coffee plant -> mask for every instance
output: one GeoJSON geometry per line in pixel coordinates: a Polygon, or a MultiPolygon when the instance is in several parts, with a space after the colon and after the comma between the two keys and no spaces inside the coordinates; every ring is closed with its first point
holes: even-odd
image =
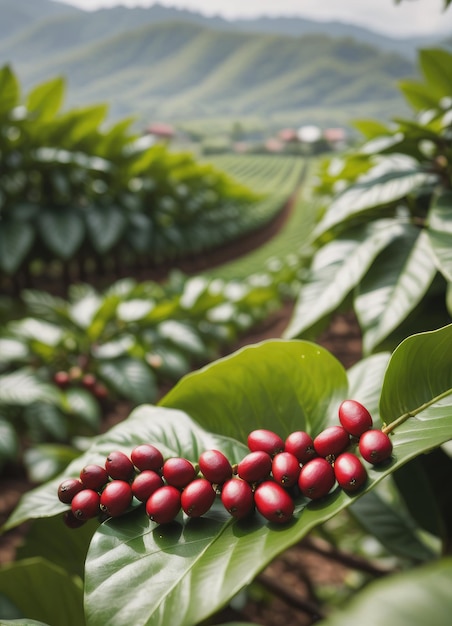
{"type": "Polygon", "coordinates": [[[276,207],[252,220],[250,209],[261,196],[208,164],[198,164],[190,153],[172,153],[163,145],[150,146],[146,139],[129,129],[133,120],[123,120],[104,130],[107,106],[101,105],[61,112],[65,85],[63,79],[58,78],[37,86],[23,98],[17,77],[8,65],[0,69],[0,213],[3,221],[0,236],[0,272],[3,277],[27,276],[62,269],[68,274],[80,278],[94,271],[101,272],[120,262],[123,269],[142,261],[149,265],[203,251],[235,238],[240,233],[257,227],[274,215],[276,207]]]}
{"type": "Polygon", "coordinates": [[[401,91],[416,113],[414,119],[397,119],[388,125],[367,119],[356,123],[367,140],[359,149],[329,160],[321,170],[318,191],[322,194],[320,218],[310,240],[314,250],[309,271],[301,288],[293,319],[286,333],[286,337],[315,337],[334,312],[353,307],[362,330],[364,354],[381,349],[392,349],[401,339],[414,332],[435,328],[451,320],[452,242],[452,53],[442,49],[420,50],[419,60],[424,82],[407,81],[401,82],[401,91]]]}
{"type": "Polygon", "coordinates": [[[46,479],[64,467],[77,451],[72,450],[81,435],[93,435],[100,431],[102,413],[119,401],[127,401],[132,405],[156,401],[161,387],[175,382],[190,370],[216,358],[244,333],[263,320],[289,296],[298,280],[299,266],[296,258],[288,257],[286,262],[268,265],[260,275],[254,275],[241,282],[214,280],[197,276],[189,278],[176,271],[164,284],[123,279],[101,292],[86,284],[71,285],[68,300],[39,291],[28,290],[21,293],[26,312],[25,317],[8,321],[0,334],[0,428],[2,435],[0,445],[0,463],[24,459],[33,479],[46,479]]]}
{"type": "MultiPolygon", "coordinates": [[[[451,575],[450,559],[441,557],[451,538],[442,488],[428,488],[423,459],[440,455],[451,472],[447,443],[452,437],[451,405],[452,325],[406,338],[393,352],[369,356],[347,371],[326,349],[308,341],[271,340],[244,348],[183,377],[157,405],[144,405],[134,410],[128,419],[93,440],[92,446],[53,480],[25,494],[3,530],[34,520],[18,560],[0,571],[0,589],[17,613],[45,623],[57,623],[69,605],[72,611],[64,624],[197,624],[218,612],[275,557],[341,512],[356,520],[410,570],[400,581],[403,589],[428,576],[437,583],[451,575]],[[321,485],[324,492],[317,498],[300,489],[300,475],[313,464],[324,467],[314,470],[311,485],[321,485]],[[52,583],[35,603],[35,590],[25,595],[20,591],[24,580],[37,577],[52,583]],[[292,487],[285,482],[291,479],[288,458],[296,457],[298,478],[292,487]],[[240,466],[250,454],[268,458],[270,464],[247,462],[240,478],[240,466]],[[405,470],[416,473],[416,484],[410,478],[405,490],[397,475],[405,470]],[[382,447],[378,440],[359,445],[375,432],[387,442],[382,447]],[[427,493],[433,515],[426,521],[424,513],[427,493]],[[52,543],[39,541],[40,535],[51,530],[52,543]],[[324,488],[327,467],[334,476],[324,488]],[[348,438],[339,437],[331,428],[344,430],[348,438]],[[373,456],[375,451],[383,451],[386,458],[373,456]],[[373,523],[378,509],[380,523],[373,523]]],[[[438,593],[434,610],[427,595],[417,599],[419,616],[409,623],[418,625],[427,608],[439,615],[450,607],[450,597],[438,593]]],[[[392,577],[376,585],[374,597],[371,585],[352,609],[359,612],[387,589],[392,577]]],[[[341,617],[341,611],[332,613],[331,620],[341,617]]]]}

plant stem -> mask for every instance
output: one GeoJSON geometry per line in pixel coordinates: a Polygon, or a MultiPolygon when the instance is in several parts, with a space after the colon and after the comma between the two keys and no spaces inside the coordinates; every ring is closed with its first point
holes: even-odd
{"type": "Polygon", "coordinates": [[[423,404],[416,409],[407,412],[402,415],[389,424],[384,426],[381,430],[386,434],[388,434],[411,417],[414,417],[421,412],[433,404],[446,397],[452,393],[452,389],[448,389],[431,400],[423,404]]]}
{"type": "Polygon", "coordinates": [[[301,597],[297,594],[293,593],[286,585],[268,574],[262,573],[255,579],[270,591],[290,605],[310,615],[315,620],[326,618],[322,609],[316,604],[308,600],[301,597]]]}
{"type": "Polygon", "coordinates": [[[312,537],[307,537],[302,543],[303,547],[316,553],[328,559],[334,560],[351,569],[358,570],[376,577],[384,576],[393,573],[395,570],[387,568],[351,553],[340,550],[320,539],[312,537]]]}

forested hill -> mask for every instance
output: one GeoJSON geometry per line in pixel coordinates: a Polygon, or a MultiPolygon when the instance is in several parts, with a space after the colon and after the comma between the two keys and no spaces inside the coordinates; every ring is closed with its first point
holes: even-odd
{"type": "Polygon", "coordinates": [[[69,106],[103,101],[109,102],[112,118],[132,114],[140,118],[191,119],[222,117],[237,119],[249,116],[294,120],[303,111],[317,112],[328,122],[339,108],[349,116],[382,115],[387,107],[402,107],[396,82],[416,73],[413,52],[417,44],[415,40],[393,40],[351,25],[282,18],[273,20],[266,18],[233,22],[155,5],[149,9],[116,7],[89,13],[52,0],[0,0],[0,64],[10,63],[26,88],[58,75],[67,77],[69,106]]]}

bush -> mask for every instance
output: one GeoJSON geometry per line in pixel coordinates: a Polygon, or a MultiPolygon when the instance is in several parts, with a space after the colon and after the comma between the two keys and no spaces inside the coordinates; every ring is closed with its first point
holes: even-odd
{"type": "Polygon", "coordinates": [[[397,119],[391,127],[370,120],[356,123],[368,140],[360,149],[328,161],[322,170],[318,189],[324,196],[326,204],[311,239],[314,252],[305,283],[301,288],[293,319],[286,332],[287,337],[315,337],[334,312],[353,306],[362,330],[364,353],[393,348],[404,337],[413,332],[435,328],[451,320],[452,248],[452,138],[450,129],[452,118],[452,54],[442,49],[420,51],[420,64],[425,79],[423,83],[407,81],[401,84],[402,92],[418,114],[414,120],[397,119]]]}

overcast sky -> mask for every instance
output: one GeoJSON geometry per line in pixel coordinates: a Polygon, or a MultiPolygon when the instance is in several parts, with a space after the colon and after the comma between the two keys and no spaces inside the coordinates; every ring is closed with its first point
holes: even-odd
{"type": "MultiPolygon", "coordinates": [[[[400,36],[418,34],[428,34],[448,31],[452,36],[452,6],[447,12],[442,10],[443,0],[405,0],[397,6],[394,0],[161,0],[159,4],[198,11],[208,15],[219,14],[226,18],[249,17],[260,15],[295,15],[322,20],[336,19],[362,25],[391,35],[400,36]]],[[[56,0],[89,10],[117,5],[133,6],[149,6],[156,3],[150,0],[56,0]]]]}

